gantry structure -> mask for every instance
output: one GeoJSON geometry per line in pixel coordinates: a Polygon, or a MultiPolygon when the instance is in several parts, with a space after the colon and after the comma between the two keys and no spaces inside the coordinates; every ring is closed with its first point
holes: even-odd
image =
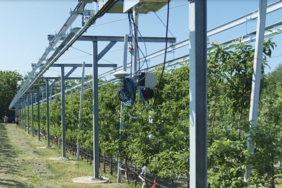
{"type": "MultiPolygon", "coordinates": [[[[98,79],[111,74],[115,71],[123,69],[124,71],[124,66],[117,66],[117,64],[98,64],[99,60],[118,42],[124,42],[126,37],[116,36],[87,36],[83,35],[90,26],[94,24],[96,19],[109,12],[116,12],[125,1],[113,0],[80,0],[70,16],[56,35],[48,35],[49,45],[37,63],[33,65],[32,71],[13,99],[9,107],[10,109],[14,109],[20,114],[27,113],[22,110],[26,107],[32,107],[36,104],[38,105],[38,120],[40,120],[40,102],[46,102],[47,118],[47,133],[49,136],[49,99],[55,96],[51,90],[56,87],[55,83],[60,80],[61,81],[60,92],[62,103],[62,157],[66,157],[65,148],[65,108],[64,104],[66,92],[92,82],[93,100],[93,178],[99,178],[99,154],[98,135],[99,131],[98,126],[98,79]],[[54,64],[76,41],[85,41],[92,42],[93,60],[92,64],[54,64]],[[71,77],[71,75],[77,67],[92,67],[92,79],[72,88],[66,90],[65,79],[78,79],[85,80],[84,75],[81,77],[71,77]],[[69,28],[79,15],[87,15],[89,18],[81,28],[69,28]],[[59,67],[61,70],[61,77],[43,77],[44,73],[51,67],[59,67]],[[110,43],[98,54],[98,41],[107,41],[110,43]],[[113,69],[98,76],[98,67],[113,67],[113,69]],[[94,10],[85,10],[86,3],[94,3],[94,10]],[[39,80],[45,80],[46,85],[34,85],[39,80]],[[72,69],[66,74],[64,67],[71,67],[72,69]],[[61,41],[57,48],[54,47],[61,41]]],[[[169,47],[148,55],[145,59],[150,59],[163,54],[167,51],[172,51],[185,46],[189,45],[189,52],[184,56],[175,59],[189,58],[190,64],[190,123],[190,142],[190,181],[191,187],[207,187],[207,49],[209,48],[207,44],[207,38],[211,36],[245,23],[250,20],[257,20],[257,30],[249,33],[242,37],[248,42],[256,41],[255,48],[255,52],[254,73],[252,87],[250,114],[249,120],[252,121],[252,127],[256,126],[260,80],[260,74],[262,51],[264,37],[272,34],[264,31],[270,29],[281,31],[282,21],[269,26],[265,26],[265,20],[266,14],[273,12],[282,8],[282,2],[278,1],[267,6],[267,0],[260,0],[259,4],[258,11],[250,13],[207,31],[207,0],[188,0],[189,4],[189,39],[176,43],[176,38],[145,37],[141,40],[148,42],[168,42],[172,44],[169,47]]],[[[250,164],[245,174],[246,182],[249,177],[252,169],[250,164]]],[[[248,146],[251,153],[254,151],[254,147],[248,146]]],[[[34,126],[32,120],[32,133],[34,136],[34,126]]],[[[40,122],[38,122],[38,135],[40,132],[40,122]]],[[[50,147],[49,137],[46,147],[50,147]]],[[[155,69],[154,65],[148,69],[155,69]]],[[[234,40],[224,42],[227,44],[234,40]]],[[[138,61],[144,61],[141,57],[138,61]]],[[[252,141],[250,136],[248,143],[252,141]]],[[[126,40],[133,40],[131,37],[126,40]]],[[[37,138],[40,140],[40,134],[37,138]]]]}

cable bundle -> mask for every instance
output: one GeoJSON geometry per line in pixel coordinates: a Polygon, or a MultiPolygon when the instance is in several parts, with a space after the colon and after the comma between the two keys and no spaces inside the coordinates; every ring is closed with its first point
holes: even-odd
{"type": "Polygon", "coordinates": [[[125,106],[132,106],[134,104],[136,95],[136,89],[135,84],[133,80],[129,78],[126,78],[121,81],[121,88],[119,92],[119,97],[120,101],[122,101],[125,106]]]}

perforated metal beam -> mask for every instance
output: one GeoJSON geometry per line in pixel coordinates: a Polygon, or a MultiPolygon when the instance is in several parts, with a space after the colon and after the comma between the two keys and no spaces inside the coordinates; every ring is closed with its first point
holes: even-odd
{"type": "MultiPolygon", "coordinates": [[[[52,67],[82,67],[82,64],[53,64],[52,67]]],[[[98,64],[99,69],[101,67],[117,67],[117,64],[98,64]]],[[[92,64],[85,64],[85,67],[92,67],[92,64]]]]}
{"type": "MultiPolygon", "coordinates": [[[[76,40],[79,41],[98,41],[96,42],[103,41],[108,41],[123,42],[124,40],[124,36],[93,36],[83,35],[76,40]]],[[[147,42],[162,43],[166,42],[166,38],[164,37],[138,37],[138,41],[147,42]]],[[[170,43],[174,43],[176,42],[176,38],[174,37],[168,37],[167,41],[170,43]]],[[[53,35],[48,35],[48,38],[52,39],[55,36],[53,35]]],[[[128,40],[131,41],[132,41],[132,37],[128,37],[128,40]]],[[[65,38],[66,37],[62,37],[61,40],[64,40],[65,38]]]]}

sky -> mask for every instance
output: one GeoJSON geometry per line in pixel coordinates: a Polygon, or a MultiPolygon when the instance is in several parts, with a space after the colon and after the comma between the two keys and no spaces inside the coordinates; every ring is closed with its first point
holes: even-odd
{"type": "MultiPolygon", "coordinates": [[[[32,70],[31,63],[37,63],[49,44],[47,38],[47,34],[54,34],[59,31],[69,16],[70,10],[75,8],[78,2],[78,0],[0,0],[0,21],[1,25],[0,36],[0,59],[1,71],[5,70],[18,71],[20,74],[25,75],[32,70]]],[[[208,0],[207,15],[207,29],[209,30],[215,27],[235,19],[258,9],[259,0],[208,0]]],[[[169,14],[169,37],[176,37],[176,41],[180,42],[188,38],[189,34],[189,5],[187,0],[171,0],[169,14]]],[[[127,18],[127,14],[106,14],[97,20],[95,24],[88,29],[85,35],[108,36],[123,36],[129,33],[129,23],[127,18]]],[[[156,13],[140,14],[139,19],[139,30],[142,36],[151,37],[165,37],[165,26],[167,15],[167,5],[156,13]]],[[[92,63],[92,46],[91,42],[80,42],[76,41],[69,50],[62,55],[56,63],[92,63]]],[[[249,21],[246,23],[208,38],[209,41],[213,41],[222,42],[239,37],[245,34],[256,30],[256,21],[249,21]]],[[[123,60],[123,43],[117,43],[98,63],[114,63],[121,67],[123,60]]],[[[267,61],[271,68],[267,68],[266,72],[270,72],[280,63],[282,63],[282,34],[273,37],[278,47],[274,51],[272,57],[267,61]]],[[[166,44],[147,43],[144,45],[141,41],[140,45],[144,53],[150,54],[164,48],[166,44]]],[[[267,15],[266,26],[281,21],[282,9],[267,15]]],[[[187,46],[167,54],[167,60],[173,59],[189,53],[189,48],[187,46]]],[[[60,76],[60,68],[50,68],[43,76],[60,76]]],[[[149,61],[150,66],[158,63],[162,63],[164,56],[160,56],[149,61]]],[[[71,27],[81,27],[81,17],[78,18],[71,27]]],[[[108,43],[106,42],[99,42],[98,47],[100,52],[108,43]]],[[[73,76],[81,76],[81,69],[78,68],[73,74],[73,76]]],[[[99,74],[109,70],[109,68],[99,68],[99,74]]],[[[94,4],[87,4],[86,9],[93,10],[94,4]]],[[[86,68],[86,74],[91,74],[91,68],[86,68]]],[[[268,0],[268,4],[275,2],[277,0],[268,0]]]]}

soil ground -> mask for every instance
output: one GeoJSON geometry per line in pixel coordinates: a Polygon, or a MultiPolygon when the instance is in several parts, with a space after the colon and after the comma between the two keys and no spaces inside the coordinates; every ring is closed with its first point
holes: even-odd
{"type": "Polygon", "coordinates": [[[87,187],[115,188],[119,187],[126,188],[133,187],[133,185],[115,183],[116,181],[116,177],[109,174],[105,174],[101,173],[101,175],[110,179],[110,183],[98,184],[76,184],[71,181],[73,178],[85,176],[91,176],[93,173],[93,167],[84,161],[68,160],[50,160],[50,158],[56,158],[60,157],[61,151],[54,146],[54,149],[38,148],[46,146],[46,141],[37,142],[37,137],[33,137],[26,132],[21,128],[17,128],[15,124],[8,124],[6,127],[4,124],[0,124],[0,187],[33,188],[58,188],[62,187],[69,188],[89,188],[87,187]]]}

